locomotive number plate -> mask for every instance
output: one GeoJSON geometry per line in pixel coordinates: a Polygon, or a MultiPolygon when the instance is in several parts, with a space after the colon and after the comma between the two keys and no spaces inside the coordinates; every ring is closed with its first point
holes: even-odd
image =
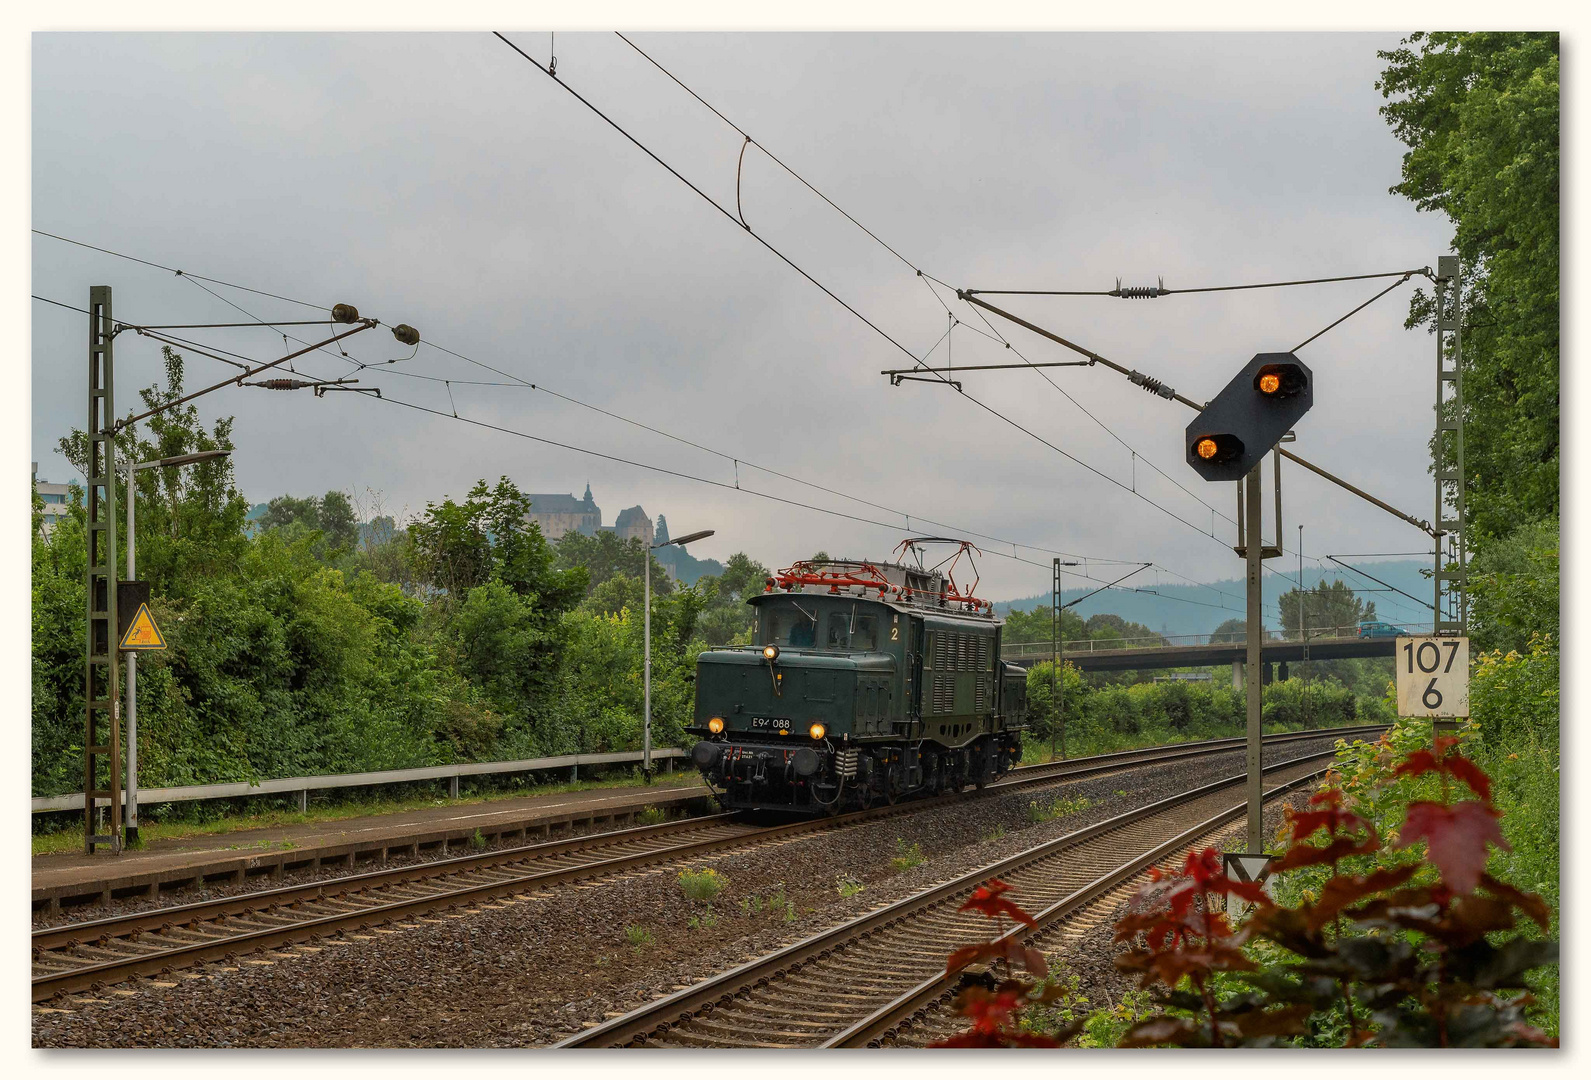
{"type": "Polygon", "coordinates": [[[787,718],[754,717],[750,720],[752,729],[779,730],[790,731],[791,721],[787,718]]]}

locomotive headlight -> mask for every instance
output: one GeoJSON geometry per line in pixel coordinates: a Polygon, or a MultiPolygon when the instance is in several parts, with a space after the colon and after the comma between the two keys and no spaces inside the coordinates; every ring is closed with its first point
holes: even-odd
{"type": "Polygon", "coordinates": [[[779,655],[779,650],[776,645],[770,644],[764,647],[762,651],[764,658],[770,662],[775,661],[779,655]]]}
{"type": "Polygon", "coordinates": [[[819,740],[825,736],[826,732],[826,727],[821,723],[813,723],[809,729],[809,734],[812,739],[819,740]]]}
{"type": "Polygon", "coordinates": [[[712,717],[708,722],[708,728],[711,733],[716,735],[722,733],[725,725],[723,719],[719,717],[712,717]]]}

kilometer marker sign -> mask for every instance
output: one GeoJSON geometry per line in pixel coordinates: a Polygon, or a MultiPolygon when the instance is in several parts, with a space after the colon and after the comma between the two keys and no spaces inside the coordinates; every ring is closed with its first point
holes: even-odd
{"type": "Polygon", "coordinates": [[[1438,635],[1396,638],[1396,683],[1399,717],[1469,717],[1469,638],[1438,635]]]}
{"type": "Polygon", "coordinates": [[[141,651],[163,650],[167,648],[167,643],[155,622],[147,605],[141,603],[119,644],[120,650],[141,651]]]}

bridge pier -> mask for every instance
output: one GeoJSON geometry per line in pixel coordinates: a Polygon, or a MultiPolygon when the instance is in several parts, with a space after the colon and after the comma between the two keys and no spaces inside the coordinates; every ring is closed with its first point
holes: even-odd
{"type": "Polygon", "coordinates": [[[1240,692],[1245,689],[1244,676],[1244,663],[1240,660],[1232,660],[1232,681],[1233,689],[1240,692]]]}

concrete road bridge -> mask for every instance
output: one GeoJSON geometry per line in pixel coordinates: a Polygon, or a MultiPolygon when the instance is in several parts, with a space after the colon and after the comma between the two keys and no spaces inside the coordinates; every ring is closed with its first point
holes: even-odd
{"type": "MultiPolygon", "coordinates": [[[[1131,639],[1111,641],[1064,641],[1061,657],[1082,671],[1134,670],[1216,666],[1230,663],[1239,666],[1246,661],[1246,645],[1243,641],[1229,642],[1136,646],[1131,639]]],[[[1395,637],[1333,636],[1311,637],[1307,644],[1309,660],[1394,656],[1395,637]]],[[[1262,664],[1305,659],[1305,641],[1281,638],[1264,640],[1261,645],[1262,664]]],[[[1003,659],[1027,667],[1050,660],[1052,652],[1049,642],[1008,644],[1002,648],[1003,659]]]]}

